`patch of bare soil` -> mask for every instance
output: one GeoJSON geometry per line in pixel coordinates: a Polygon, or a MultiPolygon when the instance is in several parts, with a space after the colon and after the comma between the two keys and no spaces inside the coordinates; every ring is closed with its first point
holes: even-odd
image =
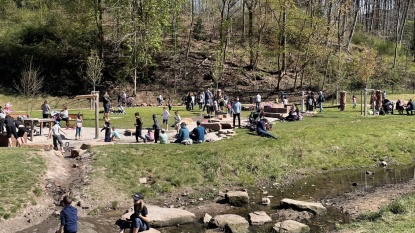
{"type": "Polygon", "coordinates": [[[331,205],[341,210],[344,214],[348,215],[352,219],[356,218],[362,213],[379,211],[378,210],[382,207],[388,204],[397,198],[403,195],[414,191],[415,185],[415,179],[414,179],[406,183],[398,184],[391,184],[376,188],[372,190],[364,192],[363,191],[347,193],[341,196],[325,200],[322,202],[331,205]]]}

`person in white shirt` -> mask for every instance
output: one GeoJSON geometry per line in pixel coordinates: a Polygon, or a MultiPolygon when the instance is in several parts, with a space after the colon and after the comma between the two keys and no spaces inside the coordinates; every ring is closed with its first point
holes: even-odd
{"type": "Polygon", "coordinates": [[[66,136],[66,133],[63,131],[62,130],[60,126],[60,122],[59,121],[55,121],[54,125],[49,133],[48,138],[49,140],[52,136],[53,137],[53,141],[54,149],[57,150],[58,150],[58,145],[57,145],[59,142],[60,149],[62,153],[65,152],[63,148],[63,144],[61,136],[61,132],[62,133],[66,136]]]}
{"type": "Polygon", "coordinates": [[[258,93],[256,97],[256,110],[259,111],[260,109],[261,97],[262,96],[258,93]]]}
{"type": "Polygon", "coordinates": [[[63,110],[61,110],[60,115],[61,120],[64,120],[66,123],[66,129],[68,129],[69,125],[69,115],[68,110],[66,106],[65,107],[64,105],[63,110]]]}
{"type": "Polygon", "coordinates": [[[4,121],[6,117],[6,115],[2,109],[2,106],[0,106],[0,133],[3,133],[4,131],[4,121]]]}
{"type": "Polygon", "coordinates": [[[163,111],[162,115],[163,121],[163,125],[165,125],[166,132],[168,129],[168,120],[170,116],[170,114],[168,110],[167,111],[166,107],[163,107],[163,111]]]}

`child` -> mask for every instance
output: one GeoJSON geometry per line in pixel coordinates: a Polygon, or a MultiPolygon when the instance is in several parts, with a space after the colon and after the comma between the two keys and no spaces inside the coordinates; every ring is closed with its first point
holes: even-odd
{"type": "Polygon", "coordinates": [[[153,123],[154,137],[155,143],[157,143],[159,139],[160,133],[160,128],[158,120],[156,114],[153,114],[153,123]]]}
{"type": "Polygon", "coordinates": [[[75,140],[78,140],[78,137],[80,141],[81,139],[80,135],[82,126],[83,119],[80,113],[77,114],[76,123],[76,129],[75,140]]]}
{"type": "Polygon", "coordinates": [[[353,95],[352,98],[353,105],[353,109],[355,109],[357,104],[357,99],[355,95],[353,95]]]}
{"type": "Polygon", "coordinates": [[[163,111],[162,115],[163,119],[163,125],[165,125],[166,132],[168,129],[168,120],[170,116],[171,116],[169,112],[166,108],[167,107],[163,107],[163,111]]]}
{"type": "Polygon", "coordinates": [[[154,138],[154,134],[152,130],[148,130],[148,132],[145,136],[146,140],[150,142],[151,142],[155,140],[154,138]]]}
{"type": "Polygon", "coordinates": [[[146,142],[146,140],[143,136],[142,138],[141,132],[143,124],[143,122],[139,114],[139,112],[136,112],[135,114],[136,122],[135,127],[136,125],[136,131],[135,135],[136,139],[136,142],[140,142],[138,140],[138,138],[141,138],[144,142],[145,144],[146,142]]]}
{"type": "Polygon", "coordinates": [[[169,96],[168,101],[168,108],[170,112],[172,107],[171,103],[171,99],[169,96]]]}
{"type": "Polygon", "coordinates": [[[132,220],[132,228],[134,233],[136,232],[140,232],[145,231],[150,229],[149,224],[150,220],[148,216],[148,212],[147,208],[144,203],[143,198],[144,198],[142,193],[139,192],[133,195],[134,207],[134,212],[130,217],[131,222],[132,220]]]}
{"type": "Polygon", "coordinates": [[[120,138],[120,134],[116,131],[115,127],[112,127],[112,132],[111,141],[118,140],[122,139],[120,138]]]}
{"type": "Polygon", "coordinates": [[[228,101],[227,104],[227,110],[230,117],[232,117],[232,108],[231,101],[228,101]]]}
{"type": "Polygon", "coordinates": [[[179,124],[181,120],[181,118],[178,112],[179,111],[175,111],[175,115],[174,120],[175,120],[174,125],[173,125],[176,130],[176,131],[178,134],[179,124]]]}
{"type": "Polygon", "coordinates": [[[111,127],[108,117],[104,117],[104,121],[105,121],[103,128],[102,127],[101,131],[105,130],[105,140],[103,141],[107,142],[111,142],[111,127]]]}

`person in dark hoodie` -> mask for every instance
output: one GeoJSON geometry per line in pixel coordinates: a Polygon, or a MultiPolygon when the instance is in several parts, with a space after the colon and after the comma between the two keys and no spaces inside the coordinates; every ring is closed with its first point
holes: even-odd
{"type": "Polygon", "coordinates": [[[154,114],[152,115],[153,119],[153,124],[155,143],[157,143],[159,139],[160,133],[160,128],[158,120],[156,114],[154,114]]]}
{"type": "Polygon", "coordinates": [[[102,127],[101,131],[105,130],[105,140],[103,141],[107,142],[111,142],[111,127],[108,117],[104,117],[104,121],[105,121],[103,128],[102,127]]]}
{"type": "Polygon", "coordinates": [[[71,205],[72,201],[70,197],[66,196],[64,196],[63,201],[62,200],[64,207],[62,211],[61,210],[60,216],[61,224],[59,230],[56,231],[56,233],[76,233],[78,230],[78,226],[77,221],[78,223],[77,209],[71,205]]]}

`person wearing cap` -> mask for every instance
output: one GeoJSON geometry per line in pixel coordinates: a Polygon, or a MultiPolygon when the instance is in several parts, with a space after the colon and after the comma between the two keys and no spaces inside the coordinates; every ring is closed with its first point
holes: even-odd
{"type": "Polygon", "coordinates": [[[235,121],[237,117],[238,119],[238,125],[239,129],[241,127],[240,120],[240,115],[242,108],[242,106],[240,102],[239,103],[239,99],[240,98],[236,97],[234,102],[232,104],[233,121],[233,126],[235,129],[235,121]]]}
{"type": "Polygon", "coordinates": [[[63,133],[66,137],[66,133],[62,130],[60,126],[60,122],[59,121],[55,121],[54,125],[48,135],[48,139],[51,139],[49,138],[53,137],[53,141],[54,149],[57,150],[58,150],[58,148],[57,144],[59,143],[60,148],[61,152],[65,152],[63,148],[63,144],[61,136],[60,132],[61,133],[63,133]]]}
{"type": "Polygon", "coordinates": [[[201,143],[205,141],[204,139],[205,129],[202,125],[201,127],[201,122],[199,121],[197,121],[197,127],[192,130],[192,132],[191,136],[190,136],[193,141],[197,143],[201,143]]]}
{"type": "Polygon", "coordinates": [[[76,208],[71,205],[72,201],[70,197],[66,196],[65,195],[62,202],[64,206],[64,207],[60,214],[60,222],[61,222],[59,230],[56,231],[56,233],[76,233],[78,230],[78,223],[77,208],[76,208]]]}
{"type": "Polygon", "coordinates": [[[180,143],[184,140],[186,140],[190,138],[189,133],[189,131],[185,122],[182,122],[180,125],[181,127],[179,131],[179,134],[177,140],[176,139],[175,143],[180,143]]]}
{"type": "Polygon", "coordinates": [[[132,220],[131,232],[134,233],[145,231],[150,229],[149,224],[150,219],[148,216],[148,212],[147,208],[144,203],[143,198],[144,198],[142,193],[138,192],[133,195],[134,208],[134,212],[130,217],[131,222],[132,220]]]}

